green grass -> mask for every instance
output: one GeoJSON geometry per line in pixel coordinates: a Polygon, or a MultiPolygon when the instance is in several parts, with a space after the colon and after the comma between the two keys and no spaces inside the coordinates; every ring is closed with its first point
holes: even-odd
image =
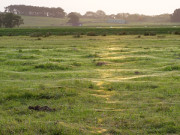
{"type": "Polygon", "coordinates": [[[55,18],[47,17],[41,17],[37,16],[39,17],[33,16],[22,16],[23,21],[24,19],[24,24],[20,26],[23,27],[43,27],[52,26],[50,27],[57,26],[55,27],[60,26],[61,26],[65,25],[68,20],[68,19],[55,18]]]}
{"type": "Polygon", "coordinates": [[[4,28],[0,28],[0,35],[3,36],[25,36],[38,37],[43,36],[45,37],[51,35],[63,36],[68,35],[84,35],[95,36],[99,35],[103,36],[105,33],[105,37],[107,35],[139,35],[143,35],[147,33],[151,33],[155,34],[152,36],[154,36],[157,34],[173,34],[177,33],[178,36],[180,32],[180,28],[178,26],[177,28],[171,27],[167,27],[149,28],[145,28],[141,27],[137,28],[136,27],[130,28],[122,28],[118,27],[114,28],[100,27],[102,28],[88,27],[59,27],[61,28],[54,27],[56,28],[50,27],[45,27],[43,28],[16,28],[10,29],[4,28]]]}
{"type": "MultiPolygon", "coordinates": [[[[128,24],[121,24],[107,23],[107,20],[109,19],[96,19],[80,18],[80,22],[86,27],[175,27],[173,26],[179,27],[180,25],[179,23],[163,22],[156,23],[150,22],[132,22],[128,22],[128,24]]],[[[54,18],[50,17],[28,16],[22,16],[23,20],[24,20],[24,24],[19,27],[23,27],[42,27],[55,27],[64,26],[68,26],[67,22],[68,22],[69,19],[67,18],[54,18]]]]}
{"type": "MultiPolygon", "coordinates": [[[[180,35],[172,35],[142,36],[138,39],[136,35],[108,35],[106,36],[89,36],[83,35],[79,38],[74,38],[74,35],[66,36],[56,36],[42,37],[37,41],[37,37],[23,36],[4,36],[0,37],[0,116],[0,134],[4,135],[13,134],[51,134],[55,135],[60,134],[68,135],[91,134],[154,134],[180,134],[180,84],[180,35]],[[28,107],[38,105],[57,109],[51,112],[29,110],[28,107]]],[[[20,31],[28,32],[32,30],[20,29],[4,29],[5,34],[9,31],[20,31]]],[[[48,29],[39,29],[43,31],[48,29]]],[[[2,28],[0,32],[4,32],[2,28]]],[[[85,27],[82,31],[86,30],[85,27]]]]}

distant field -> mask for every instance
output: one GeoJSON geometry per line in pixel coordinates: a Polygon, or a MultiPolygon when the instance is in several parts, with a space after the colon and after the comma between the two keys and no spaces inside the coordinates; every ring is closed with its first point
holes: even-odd
{"type": "Polygon", "coordinates": [[[89,19],[83,19],[79,20],[83,23],[83,27],[76,27],[68,26],[67,23],[68,19],[62,19],[46,17],[39,17],[25,16],[21,16],[24,20],[24,25],[21,25],[20,28],[6,29],[8,28],[0,28],[0,36],[28,36],[34,34],[38,34],[43,36],[48,33],[52,35],[76,35],[74,34],[86,35],[91,32],[95,34],[96,35],[105,35],[103,34],[110,35],[144,35],[145,33],[160,34],[169,34],[180,33],[180,24],[173,24],[169,23],[163,24],[154,24],[150,23],[148,24],[144,23],[124,24],[123,25],[117,24],[111,24],[105,23],[106,21],[105,20],[89,19]]]}
{"type": "MultiPolygon", "coordinates": [[[[68,26],[67,21],[68,23],[68,18],[61,19],[61,18],[44,17],[39,17],[27,16],[22,16],[23,20],[24,20],[24,24],[20,26],[23,27],[51,27],[64,26],[68,26]]],[[[98,25],[103,26],[108,26],[112,25],[110,24],[103,23],[107,21],[105,20],[89,19],[80,19],[80,22],[82,22],[84,26],[95,26],[93,25],[100,26],[98,25]]]]}
{"type": "MultiPolygon", "coordinates": [[[[82,25],[85,27],[148,27],[172,27],[177,26],[175,27],[180,27],[180,23],[147,23],[148,22],[142,23],[133,23],[129,22],[128,24],[122,24],[106,23],[107,21],[107,19],[86,19],[82,18],[84,19],[80,19],[80,22],[84,24],[82,25]]],[[[54,27],[67,26],[68,18],[62,19],[58,18],[44,17],[40,17],[26,16],[22,16],[22,17],[24,21],[24,25],[19,26],[22,27],[54,27]]]]}
{"type": "MultiPolygon", "coordinates": [[[[160,134],[164,135],[167,134],[180,135],[180,71],[180,36],[167,34],[159,35],[155,36],[119,35],[97,36],[96,37],[83,35],[79,39],[72,36],[29,37],[31,36],[4,36],[0,37],[0,115],[0,134],[4,135],[15,134],[19,135],[30,134],[69,135],[86,135],[90,134],[99,135],[113,135],[160,134]],[[41,110],[31,110],[27,107],[35,105],[44,106],[55,109],[55,111],[41,110]]],[[[4,32],[26,32],[29,34],[30,29],[6,29],[4,32]]],[[[44,31],[48,29],[42,29],[39,31],[44,31]]],[[[3,28],[0,31],[2,35],[3,28]]],[[[108,29],[110,31],[115,29],[108,29]]]]}
{"type": "Polygon", "coordinates": [[[61,26],[65,25],[65,24],[67,21],[67,19],[52,18],[48,17],[40,17],[26,16],[22,16],[22,17],[24,21],[24,25],[21,25],[21,27],[43,27],[52,26],[50,27],[55,26],[61,26]]]}

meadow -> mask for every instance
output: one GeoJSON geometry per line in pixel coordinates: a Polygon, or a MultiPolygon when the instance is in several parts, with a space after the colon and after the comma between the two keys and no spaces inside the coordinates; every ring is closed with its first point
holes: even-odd
{"type": "Polygon", "coordinates": [[[10,31],[28,31],[23,29],[0,29],[1,36],[0,37],[0,91],[0,134],[4,135],[15,134],[19,135],[30,134],[69,135],[91,134],[98,135],[102,135],[153,134],[180,134],[180,63],[180,35],[158,33],[152,36],[143,36],[144,32],[138,33],[143,35],[111,35],[114,34],[104,35],[94,36],[80,35],[76,36],[70,35],[65,36],[53,34],[52,36],[42,36],[34,37],[29,35],[31,32],[24,34],[16,34],[20,36],[3,36],[10,31]],[[52,110],[37,110],[29,109],[30,106],[38,106],[52,107],[52,110]]]}
{"type": "MultiPolygon", "coordinates": [[[[180,23],[164,22],[153,22],[153,20],[150,22],[127,22],[127,24],[108,23],[107,22],[108,19],[102,19],[84,18],[80,18],[80,22],[86,27],[98,27],[96,26],[103,27],[111,27],[109,26],[116,27],[140,27],[144,26],[153,27],[170,27],[174,26],[179,27],[180,25],[180,23]]],[[[38,27],[55,27],[64,26],[68,26],[67,21],[68,23],[69,18],[56,18],[48,17],[30,16],[22,16],[23,21],[24,19],[24,24],[20,26],[21,28],[38,27]]]]}
{"type": "Polygon", "coordinates": [[[141,27],[118,27],[111,27],[113,28],[105,27],[53,27],[35,28],[36,27],[30,28],[12,28],[14,29],[2,28],[0,30],[0,36],[33,36],[33,34],[36,38],[39,34],[39,36],[45,36],[46,34],[51,35],[59,36],[72,35],[78,35],[76,34],[82,35],[86,35],[91,34],[91,36],[106,35],[145,35],[149,34],[152,36],[158,34],[171,34],[180,35],[180,27],[172,27],[174,26],[166,27],[157,27],[159,26],[148,27],[144,28],[146,27],[141,26],[141,27]]]}

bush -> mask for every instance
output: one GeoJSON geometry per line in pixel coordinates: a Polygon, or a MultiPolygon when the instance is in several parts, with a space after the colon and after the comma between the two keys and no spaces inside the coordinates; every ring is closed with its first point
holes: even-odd
{"type": "Polygon", "coordinates": [[[180,35],[180,32],[176,31],[173,33],[176,35],[180,35]]]}
{"type": "Polygon", "coordinates": [[[23,19],[22,20],[21,16],[11,13],[1,13],[0,16],[0,27],[11,28],[18,26],[16,27],[18,27],[22,24],[24,24],[23,19]]]}
{"type": "Polygon", "coordinates": [[[135,38],[141,38],[141,35],[139,35],[135,38]]]}

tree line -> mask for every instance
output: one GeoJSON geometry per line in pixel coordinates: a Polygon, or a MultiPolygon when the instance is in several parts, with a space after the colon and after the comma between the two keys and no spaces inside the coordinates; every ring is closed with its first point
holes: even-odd
{"type": "Polygon", "coordinates": [[[59,7],[58,8],[54,8],[42,7],[34,6],[18,5],[11,5],[7,7],[5,7],[5,12],[11,13],[19,15],[32,16],[36,16],[49,17],[64,18],[66,14],[63,9],[59,7]]]}
{"type": "Polygon", "coordinates": [[[180,9],[176,9],[173,14],[166,14],[151,16],[136,14],[122,13],[107,15],[104,11],[100,10],[96,11],[97,12],[88,11],[83,15],[77,12],[72,12],[68,14],[64,12],[64,9],[60,8],[61,7],[55,8],[39,7],[35,6],[17,5],[11,5],[7,7],[6,7],[4,13],[0,13],[0,27],[12,28],[13,27],[19,27],[22,23],[23,25],[23,20],[20,15],[31,16],[39,16],[48,17],[63,18],[67,17],[70,18],[68,22],[75,26],[79,26],[79,19],[82,18],[92,19],[101,20],[107,20],[109,19],[118,20],[118,19],[127,21],[128,22],[156,22],[154,23],[163,22],[180,22],[180,9]]]}
{"type": "Polygon", "coordinates": [[[174,22],[180,22],[180,7],[178,10],[177,8],[171,16],[171,21],[174,22]]]}
{"type": "Polygon", "coordinates": [[[96,19],[102,19],[106,20],[110,19],[117,20],[124,20],[128,22],[139,22],[137,23],[146,22],[156,23],[169,22],[176,22],[174,23],[180,22],[180,9],[176,9],[173,14],[163,14],[159,15],[151,16],[136,14],[122,13],[107,15],[106,14],[104,11],[100,10],[99,10],[96,12],[89,11],[82,15],[80,13],[74,12],[71,13],[67,16],[74,19],[69,20],[71,21],[69,22],[73,22],[73,20],[77,23],[79,19],[76,18],[96,19]]]}
{"type": "MultiPolygon", "coordinates": [[[[120,19],[125,20],[129,22],[168,22],[180,22],[180,9],[176,9],[173,14],[166,14],[151,16],[136,14],[122,13],[107,15],[104,11],[100,10],[99,10],[96,12],[88,11],[83,15],[79,14],[81,13],[73,12],[73,14],[80,18],[99,19],[120,19]]],[[[11,5],[5,8],[5,12],[11,13],[19,15],[32,16],[36,16],[51,17],[62,18],[70,16],[68,14],[64,12],[64,9],[60,8],[61,7],[55,8],[41,7],[35,6],[17,5],[11,5]]]]}

